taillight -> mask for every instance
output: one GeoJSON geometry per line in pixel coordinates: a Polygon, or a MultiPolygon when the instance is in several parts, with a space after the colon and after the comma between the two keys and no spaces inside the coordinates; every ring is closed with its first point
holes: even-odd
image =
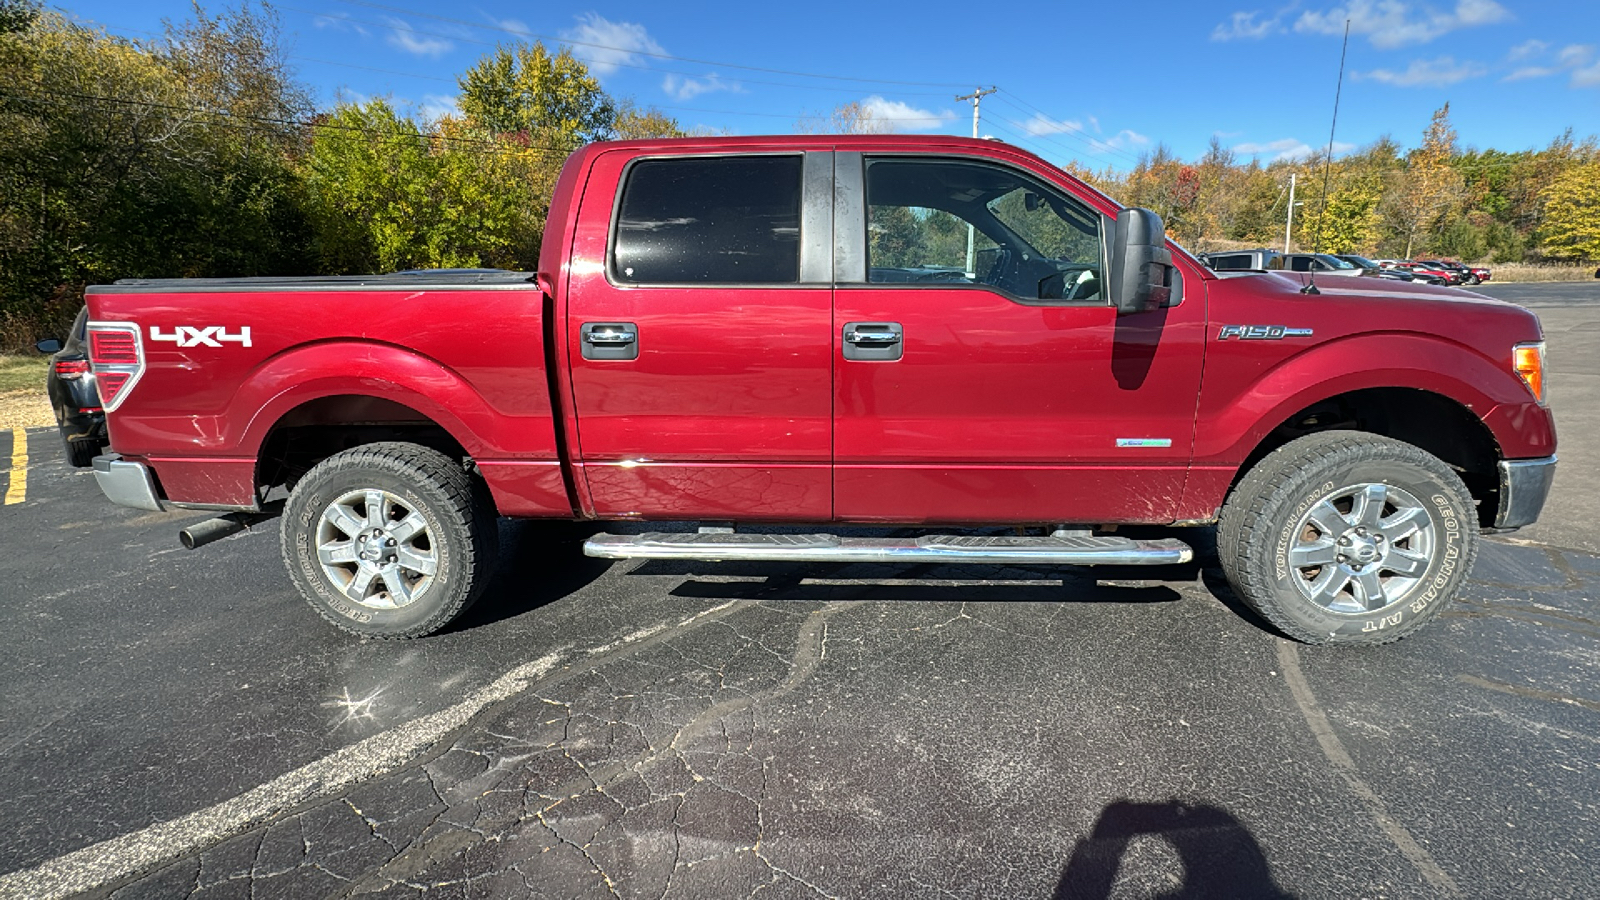
{"type": "Polygon", "coordinates": [[[139,328],[131,323],[110,323],[90,322],[88,328],[90,359],[101,401],[105,410],[114,410],[126,397],[143,372],[144,366],[139,328]]]}
{"type": "Polygon", "coordinates": [[[1545,342],[1535,342],[1515,345],[1513,349],[1513,367],[1539,402],[1543,403],[1545,398],[1544,385],[1545,342]]]}
{"type": "Polygon", "coordinates": [[[90,372],[90,363],[86,360],[58,360],[54,365],[54,371],[57,376],[64,379],[77,379],[90,372]]]}

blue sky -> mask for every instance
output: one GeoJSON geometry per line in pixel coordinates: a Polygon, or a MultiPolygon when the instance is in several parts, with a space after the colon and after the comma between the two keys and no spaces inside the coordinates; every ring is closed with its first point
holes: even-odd
{"type": "MultiPolygon", "coordinates": [[[[412,110],[435,114],[452,108],[456,76],[496,43],[526,36],[570,41],[611,93],[663,109],[684,124],[747,134],[793,131],[797,120],[857,100],[899,130],[969,134],[972,107],[953,98],[981,86],[1001,89],[983,100],[982,132],[1023,146],[1053,160],[1124,169],[1160,141],[1186,159],[1201,155],[1213,135],[1243,158],[1292,157],[1326,145],[1345,20],[1353,23],[1335,146],[1341,151],[1389,135],[1407,147],[1417,143],[1432,111],[1448,100],[1462,145],[1507,150],[1541,147],[1570,126],[1580,138],[1600,130],[1600,0],[1294,0],[1281,4],[1148,0],[1144,3],[876,4],[811,0],[805,4],[613,2],[576,5],[485,0],[286,0],[278,5],[293,65],[322,101],[383,95],[412,110]]],[[[134,39],[159,31],[162,18],[188,16],[188,0],[83,0],[60,9],[134,39]]]]}

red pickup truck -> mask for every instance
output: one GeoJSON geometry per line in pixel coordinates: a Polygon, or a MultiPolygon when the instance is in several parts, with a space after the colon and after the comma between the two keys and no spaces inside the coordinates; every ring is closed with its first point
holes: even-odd
{"type": "Polygon", "coordinates": [[[703,522],[699,530],[595,535],[585,552],[607,558],[1135,565],[1186,562],[1192,551],[1177,536],[1138,541],[1113,533],[1117,524],[1217,525],[1221,562],[1239,596],[1285,634],[1310,643],[1378,643],[1404,636],[1437,614],[1468,574],[1479,533],[1532,523],[1554,475],[1556,431],[1542,394],[1544,343],[1534,314],[1470,293],[1376,279],[1324,279],[1300,273],[1213,273],[1165,236],[1157,215],[1119,204],[1038,157],[996,141],[884,135],[709,138],[590,144],[568,159],[552,194],[537,274],[463,269],[333,278],[126,281],[89,289],[91,352],[115,450],[94,462],[100,487],[121,505],[234,511],[234,518],[188,530],[186,543],[201,543],[252,515],[280,513],[288,573],[313,607],[340,628],[370,637],[415,637],[440,629],[479,595],[496,551],[496,516],[703,522]],[[863,524],[909,537],[859,536],[863,524]],[[758,522],[812,527],[738,531],[758,522]]]}

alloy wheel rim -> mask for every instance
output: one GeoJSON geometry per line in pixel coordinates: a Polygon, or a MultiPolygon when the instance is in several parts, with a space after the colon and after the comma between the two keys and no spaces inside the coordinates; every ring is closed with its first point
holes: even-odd
{"type": "Polygon", "coordinates": [[[416,602],[432,588],[438,569],[438,552],[425,516],[417,506],[390,492],[377,489],[361,489],[345,493],[327,505],[318,520],[315,539],[317,555],[324,574],[335,589],[347,599],[366,608],[385,610],[403,608],[416,602]]]}
{"type": "Polygon", "coordinates": [[[1304,598],[1331,613],[1365,615],[1383,611],[1405,602],[1422,583],[1439,544],[1432,515],[1414,496],[1401,488],[1380,483],[1361,483],[1332,490],[1312,505],[1295,526],[1288,562],[1295,586],[1304,598]]]}

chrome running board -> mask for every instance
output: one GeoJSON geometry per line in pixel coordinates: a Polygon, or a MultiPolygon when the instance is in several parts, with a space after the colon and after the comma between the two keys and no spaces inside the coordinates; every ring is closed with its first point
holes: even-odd
{"type": "Polygon", "coordinates": [[[1080,535],[1023,537],[934,535],[915,538],[856,538],[822,534],[752,534],[714,533],[649,533],[638,535],[598,534],[583,544],[586,556],[610,559],[688,559],[712,561],[977,563],[1021,563],[1063,565],[1162,565],[1184,563],[1193,559],[1191,547],[1175,539],[1136,541],[1124,537],[1080,535]]]}

